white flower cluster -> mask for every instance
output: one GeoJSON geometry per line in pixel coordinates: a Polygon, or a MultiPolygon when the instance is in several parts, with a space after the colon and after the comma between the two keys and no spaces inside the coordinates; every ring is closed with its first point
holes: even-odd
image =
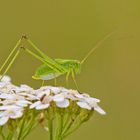
{"type": "Polygon", "coordinates": [[[105,115],[105,111],[100,108],[97,103],[101,101],[98,99],[90,97],[88,94],[81,94],[77,91],[75,90],[71,90],[61,87],[44,86],[39,89],[34,89],[26,85],[16,86],[11,83],[11,78],[7,76],[5,76],[0,83],[0,126],[1,126],[7,123],[9,119],[16,119],[22,117],[26,108],[31,109],[42,110],[46,109],[50,107],[52,103],[56,105],[56,107],[61,108],[68,108],[73,100],[80,108],[83,108],[89,110],[95,110],[101,114],[105,115]]]}

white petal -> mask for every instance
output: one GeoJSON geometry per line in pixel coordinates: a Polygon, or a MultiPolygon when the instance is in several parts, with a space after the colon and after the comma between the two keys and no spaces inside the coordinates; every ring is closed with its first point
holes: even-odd
{"type": "Polygon", "coordinates": [[[70,99],[74,101],[75,100],[77,100],[77,96],[76,98],[73,94],[68,94],[67,97],[67,99],[70,99]]]}
{"type": "Polygon", "coordinates": [[[67,108],[69,105],[70,104],[68,99],[63,100],[65,101],[60,102],[56,102],[56,105],[61,108],[67,108]]]}
{"type": "Polygon", "coordinates": [[[54,96],[53,99],[53,100],[57,102],[61,102],[64,101],[64,96],[62,94],[58,94],[54,96]]]}
{"type": "Polygon", "coordinates": [[[76,97],[80,99],[83,99],[84,98],[83,95],[78,93],[79,94],[75,94],[76,97]]]}
{"type": "Polygon", "coordinates": [[[31,104],[31,102],[24,100],[20,100],[16,102],[16,104],[22,107],[25,107],[29,104],[31,104]]]}
{"type": "Polygon", "coordinates": [[[8,84],[6,83],[0,82],[0,87],[2,88],[8,84]]]}
{"type": "Polygon", "coordinates": [[[32,90],[34,89],[29,86],[24,84],[23,83],[20,87],[20,89],[23,91],[32,90]]]}
{"type": "Polygon", "coordinates": [[[5,115],[4,111],[1,111],[0,114],[0,118],[4,116],[5,115]]]}
{"type": "Polygon", "coordinates": [[[99,99],[90,97],[90,98],[85,99],[88,100],[86,101],[90,103],[91,102],[97,102],[97,103],[101,101],[99,99]]]}
{"type": "Polygon", "coordinates": [[[98,106],[97,106],[93,109],[95,110],[99,113],[103,115],[107,114],[106,113],[103,109],[98,106]]]}
{"type": "Polygon", "coordinates": [[[12,105],[9,105],[5,106],[0,106],[0,110],[4,110],[15,109],[21,109],[21,107],[14,105],[10,106],[12,105]]]}
{"type": "Polygon", "coordinates": [[[88,94],[84,93],[81,95],[85,98],[89,98],[90,96],[88,94]]]}
{"type": "Polygon", "coordinates": [[[39,101],[38,101],[34,103],[30,106],[30,109],[32,109],[36,107],[42,103],[39,101]]]}
{"type": "Polygon", "coordinates": [[[18,93],[18,94],[25,97],[26,99],[31,100],[36,100],[40,98],[38,98],[34,95],[23,92],[22,92],[18,93]]]}
{"type": "MultiPolygon", "coordinates": [[[[7,75],[5,75],[2,79],[1,81],[4,82],[10,82],[11,80],[11,78],[7,75]]],[[[1,76],[0,75],[0,77],[1,77],[1,76]]]]}
{"type": "Polygon", "coordinates": [[[22,117],[23,113],[22,111],[18,110],[14,112],[16,113],[9,116],[11,117],[9,118],[14,119],[22,117]]]}
{"type": "Polygon", "coordinates": [[[0,102],[3,106],[12,105],[10,104],[15,104],[15,101],[11,100],[5,100],[0,102]]]}
{"type": "Polygon", "coordinates": [[[55,94],[56,94],[60,93],[61,89],[58,87],[50,87],[50,90],[55,94]]]}
{"type": "Polygon", "coordinates": [[[5,116],[1,118],[0,119],[0,126],[2,126],[7,123],[7,122],[9,118],[10,117],[5,117],[5,116]]]}
{"type": "Polygon", "coordinates": [[[12,94],[8,94],[4,93],[0,95],[0,98],[3,99],[13,99],[13,95],[12,94]]]}
{"type": "Polygon", "coordinates": [[[37,110],[42,110],[47,108],[51,105],[49,104],[42,104],[36,107],[37,110]]]}
{"type": "Polygon", "coordinates": [[[77,105],[82,108],[90,110],[93,109],[85,102],[77,102],[77,105]]]}

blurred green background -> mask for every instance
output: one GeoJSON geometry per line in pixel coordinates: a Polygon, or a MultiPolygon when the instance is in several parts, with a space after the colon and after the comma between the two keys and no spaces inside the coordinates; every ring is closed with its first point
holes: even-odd
{"type": "MultiPolygon", "coordinates": [[[[139,9],[140,2],[137,0],[91,0],[34,0],[23,0],[25,1],[17,0],[0,0],[0,63],[1,65],[15,44],[22,34],[27,34],[39,47],[42,50],[50,56],[54,58],[70,58],[82,60],[82,59],[93,46],[108,33],[116,30],[117,32],[109,39],[103,43],[101,47],[83,64],[81,75],[77,75],[77,81],[82,92],[90,93],[93,96],[101,99],[101,106],[106,110],[107,114],[106,116],[101,116],[96,113],[92,119],[66,140],[74,140],[78,139],[83,140],[130,140],[134,139],[136,140],[140,139],[140,108],[139,110],[140,102],[140,25],[140,7],[139,9]]],[[[36,88],[40,86],[40,81],[35,81],[30,77],[34,74],[34,69],[41,63],[23,52],[22,53],[19,58],[10,70],[8,74],[12,76],[14,84],[19,84],[26,83],[36,88]]],[[[40,139],[43,140],[47,139],[46,133],[38,127],[28,138],[28,140],[32,139],[36,140],[40,139]]],[[[60,77],[59,80],[59,85],[66,85],[63,81],[64,77],[60,77]]],[[[70,88],[74,88],[73,82],[70,82],[70,88]]],[[[54,84],[51,80],[48,84],[54,84]]]]}

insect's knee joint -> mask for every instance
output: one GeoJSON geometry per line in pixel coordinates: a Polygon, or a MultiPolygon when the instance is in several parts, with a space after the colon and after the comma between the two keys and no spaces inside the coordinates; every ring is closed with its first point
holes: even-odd
{"type": "Polygon", "coordinates": [[[25,50],[26,50],[25,46],[20,46],[20,49],[25,50]]]}
{"type": "Polygon", "coordinates": [[[23,35],[22,34],[21,39],[28,39],[27,35],[23,35]]]}

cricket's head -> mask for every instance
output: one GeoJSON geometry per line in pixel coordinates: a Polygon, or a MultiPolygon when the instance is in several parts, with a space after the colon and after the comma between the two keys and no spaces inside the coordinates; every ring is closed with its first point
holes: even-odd
{"type": "Polygon", "coordinates": [[[72,70],[73,69],[75,73],[79,74],[81,71],[81,65],[80,61],[76,60],[73,60],[69,63],[71,63],[70,66],[71,68],[72,66],[72,70]]]}
{"type": "Polygon", "coordinates": [[[81,65],[80,61],[76,60],[66,59],[55,59],[55,61],[65,68],[67,72],[72,70],[76,73],[80,73],[81,69],[81,65]]]}

